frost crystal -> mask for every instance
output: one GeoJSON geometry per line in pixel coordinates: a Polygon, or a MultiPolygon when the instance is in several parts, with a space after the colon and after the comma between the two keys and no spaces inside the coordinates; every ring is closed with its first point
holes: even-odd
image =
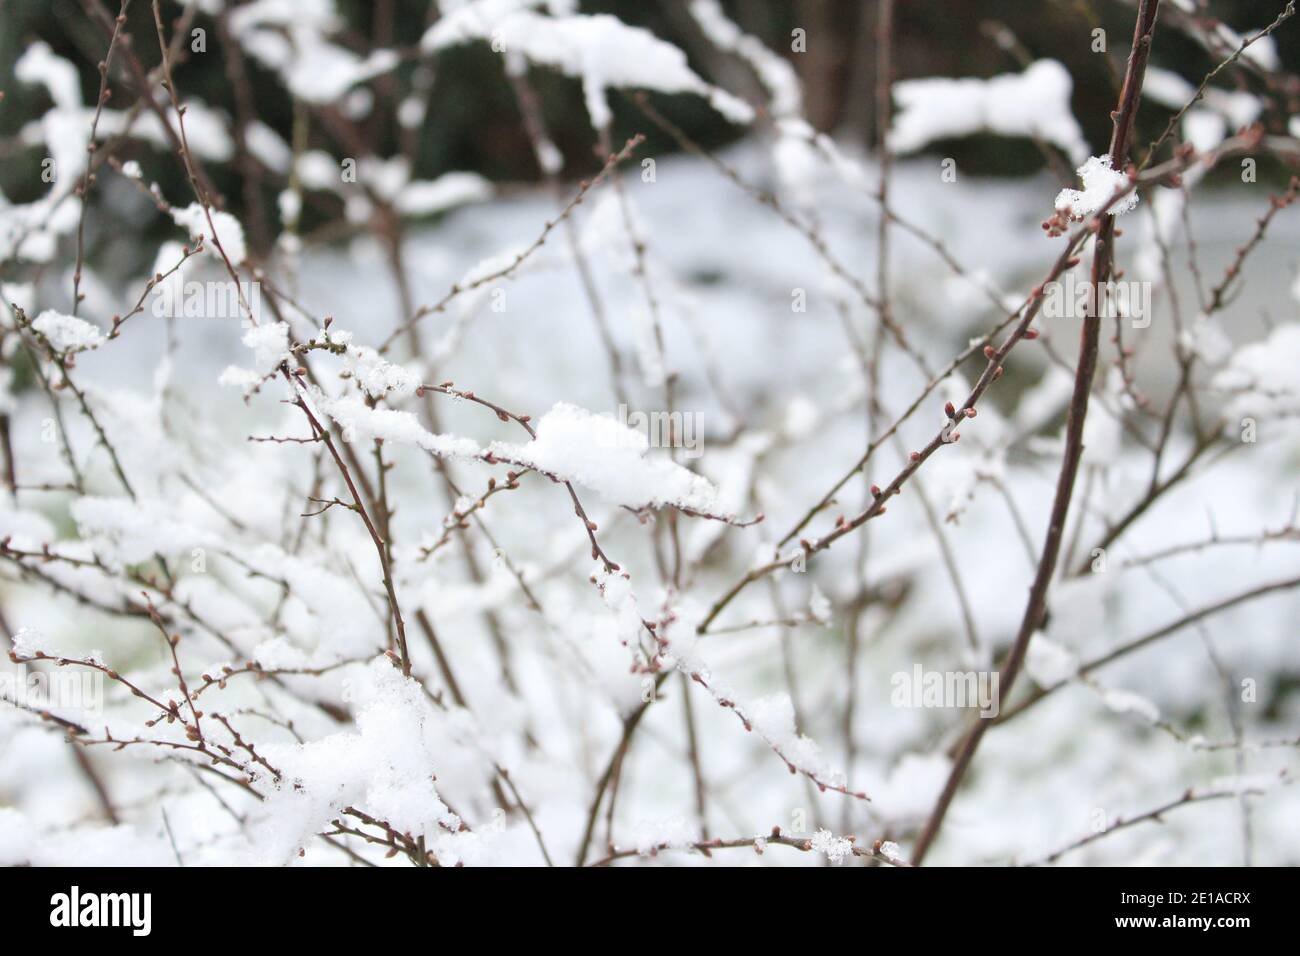
{"type": "Polygon", "coordinates": [[[818,829],[811,839],[812,850],[825,854],[829,861],[835,864],[841,863],[853,855],[853,844],[847,839],[834,836],[828,829],[818,829]]]}
{"type": "Polygon", "coordinates": [[[43,634],[35,629],[27,627],[21,627],[11,636],[12,651],[20,657],[35,657],[39,653],[50,653],[43,634]]]}

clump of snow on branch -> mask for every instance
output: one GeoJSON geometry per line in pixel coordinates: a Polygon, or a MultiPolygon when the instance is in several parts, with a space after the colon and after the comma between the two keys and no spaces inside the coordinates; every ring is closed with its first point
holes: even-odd
{"type": "Polygon", "coordinates": [[[1054,204],[1056,209],[1067,213],[1074,219],[1082,219],[1096,214],[1104,208],[1112,215],[1122,215],[1137,206],[1138,196],[1136,189],[1130,189],[1127,193],[1107,207],[1118,194],[1130,186],[1128,175],[1122,171],[1115,170],[1108,155],[1090,157],[1077,171],[1083,183],[1082,190],[1066,188],[1059,193],[1054,204]]]}
{"type": "Polygon", "coordinates": [[[378,439],[389,442],[414,445],[441,457],[475,458],[481,454],[481,447],[472,439],[430,432],[421,425],[413,412],[370,406],[360,396],[352,395],[336,398],[317,392],[312,395],[313,403],[344,429],[345,440],[364,439],[378,439]]]}
{"type": "Polygon", "coordinates": [[[1077,657],[1063,646],[1051,640],[1041,633],[1037,633],[1032,638],[1026,655],[1025,668],[1034,681],[1043,687],[1051,687],[1071,679],[1077,671],[1078,665],[1077,657]]]}
{"type": "Polygon", "coordinates": [[[673,506],[711,513],[717,505],[718,490],[705,478],[693,473],[665,456],[651,455],[647,436],[608,415],[597,414],[564,402],[558,403],[537,422],[535,439],[523,445],[501,442],[494,443],[489,450],[496,455],[596,491],[611,502],[633,508],[673,506]]]}
{"type": "Polygon", "coordinates": [[[898,865],[906,864],[906,860],[899,845],[892,841],[883,841],[878,848],[880,854],[891,863],[898,865]]]}
{"type": "Polygon", "coordinates": [[[171,215],[176,224],[186,229],[192,240],[197,241],[202,237],[206,238],[208,248],[212,255],[221,256],[217,245],[234,266],[243,263],[247,256],[247,249],[242,226],[234,216],[225,212],[205,208],[197,202],[180,209],[173,209],[171,215]]]}
{"type": "Polygon", "coordinates": [[[1134,692],[1118,689],[1106,689],[1102,695],[1103,701],[1108,709],[1119,714],[1131,713],[1141,717],[1151,723],[1157,722],[1160,716],[1158,708],[1150,699],[1134,692]]]}
{"type": "Polygon", "coordinates": [[[356,728],[302,744],[267,746],[266,760],[282,773],[252,833],[255,852],[267,862],[283,863],[348,807],[358,806],[400,831],[432,838],[442,828],[459,829],[459,818],[442,802],[435,784],[439,754],[445,745],[432,718],[431,706],[417,682],[403,677],[383,660],[376,660],[367,671],[369,699],[356,711],[356,728]]]}
{"type": "Polygon", "coordinates": [[[816,741],[801,734],[796,729],[793,703],[788,694],[781,693],[761,698],[747,705],[736,708],[773,750],[799,771],[806,774],[822,785],[843,788],[847,782],[844,773],[827,759],[816,741]]]}
{"type": "Polygon", "coordinates": [[[683,817],[672,817],[659,820],[637,820],[632,826],[634,837],[632,845],[639,854],[648,854],[663,849],[687,847],[698,838],[694,830],[683,817]]]}
{"type": "Polygon", "coordinates": [[[832,864],[839,864],[853,857],[853,843],[847,839],[835,836],[831,831],[824,829],[818,829],[810,840],[812,849],[825,855],[832,864]]]}
{"type": "MultiPolygon", "coordinates": [[[[289,350],[289,328],[287,323],[278,322],[250,327],[241,338],[242,344],[253,353],[252,357],[255,368],[249,369],[239,366],[228,366],[221,374],[218,381],[220,385],[250,389],[257,387],[267,375],[273,374],[278,366],[291,358],[289,350]]],[[[177,275],[171,279],[180,279],[177,275]]]]}
{"type": "Polygon", "coordinates": [[[372,398],[380,398],[388,395],[405,396],[412,394],[420,385],[420,378],[415,372],[401,365],[383,359],[374,348],[349,344],[346,354],[346,366],[363,391],[372,398]]]}
{"type": "Polygon", "coordinates": [[[52,310],[44,310],[32,323],[32,328],[43,336],[55,351],[63,353],[84,351],[97,348],[104,343],[104,336],[98,327],[82,319],[52,310]]]}

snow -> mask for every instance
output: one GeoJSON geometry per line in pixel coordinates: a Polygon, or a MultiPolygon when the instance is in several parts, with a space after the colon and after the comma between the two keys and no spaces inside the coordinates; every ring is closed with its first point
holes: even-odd
{"type": "MultiPolygon", "coordinates": [[[[349,806],[367,807],[367,813],[386,821],[399,831],[434,838],[440,826],[456,829],[460,821],[441,801],[436,784],[439,749],[428,702],[415,681],[403,677],[385,660],[377,660],[368,667],[365,692],[369,698],[356,713],[356,728],[302,744],[267,747],[267,760],[284,774],[253,826],[253,843],[260,862],[283,864],[349,806]]],[[[261,777],[266,772],[252,768],[261,777]]]]}
{"type": "Polygon", "coordinates": [[[297,160],[295,172],[302,183],[307,189],[327,190],[334,189],[340,182],[340,165],[329,154],[319,150],[308,150],[300,155],[297,160]]]}
{"type": "Polygon", "coordinates": [[[815,621],[829,627],[833,622],[832,606],[829,598],[814,584],[809,605],[809,613],[815,621]]]}
{"type": "Polygon", "coordinates": [[[1196,92],[1195,87],[1175,72],[1155,66],[1148,66],[1143,85],[1143,95],[1169,109],[1178,111],[1191,101],[1196,92]]]}
{"type": "MultiPolygon", "coordinates": [[[[207,106],[199,97],[186,97],[184,123],[187,143],[193,155],[204,161],[227,162],[234,156],[235,144],[227,130],[228,122],[223,114],[207,106]]],[[[115,137],[123,136],[145,142],[158,149],[171,150],[172,141],[158,116],[150,110],[133,116],[131,111],[106,108],[101,111],[96,133],[98,141],[103,142],[115,137]]],[[[94,113],[92,108],[61,112],[83,144],[88,136],[94,113]]],[[[178,136],[180,127],[173,107],[167,104],[163,110],[174,133],[178,136]]]]}
{"type": "Polygon", "coordinates": [[[401,61],[396,51],[377,48],[364,58],[325,38],[342,26],[333,4],[316,0],[297,6],[277,0],[258,0],[239,7],[230,17],[231,30],[250,57],[279,74],[282,82],[295,97],[312,104],[329,104],[337,101],[360,83],[394,70],[401,61]]]}
{"type": "Polygon", "coordinates": [[[47,308],[32,323],[32,327],[46,339],[54,350],[61,353],[78,352],[97,348],[104,343],[104,335],[98,327],[82,319],[47,308]]]}
{"type": "Polygon", "coordinates": [[[1025,665],[1026,672],[1041,687],[1052,687],[1073,678],[1078,668],[1078,660],[1071,651],[1040,633],[1036,633],[1031,640],[1026,654],[1025,665]]]}
{"type": "Polygon", "coordinates": [[[29,864],[34,844],[36,843],[34,829],[31,823],[21,811],[11,807],[0,807],[0,865],[9,867],[29,864]]]}
{"type": "MultiPolygon", "coordinates": [[[[490,182],[478,174],[458,171],[446,173],[434,180],[413,180],[409,161],[403,155],[381,160],[368,155],[357,162],[357,180],[366,184],[367,191],[390,204],[402,215],[408,217],[436,215],[465,204],[483,201],[491,197],[493,190],[490,182]]],[[[349,219],[359,223],[367,221],[374,211],[368,196],[342,182],[340,162],[322,151],[314,150],[299,155],[296,171],[302,185],[308,189],[332,192],[345,198],[349,219]]]]}
{"type": "Polygon", "coordinates": [[[748,721],[754,731],[762,737],[775,752],[796,769],[829,786],[844,787],[847,783],[844,773],[826,758],[815,741],[799,733],[795,725],[793,703],[788,694],[774,694],[759,699],[749,704],[738,704],[737,709],[748,721]]]}
{"type": "Polygon", "coordinates": [[[69,511],[83,540],[89,542],[97,555],[110,564],[119,566],[135,564],[149,560],[155,555],[188,554],[194,547],[219,547],[219,537],[191,523],[163,503],[142,505],[127,498],[88,496],[74,500],[69,511]]]}
{"type": "Polygon", "coordinates": [[[894,117],[889,136],[890,148],[901,154],[914,152],[939,139],[962,137],[979,133],[1038,138],[1062,148],[1076,163],[1086,157],[1088,146],[1069,106],[1073,85],[1069,72],[1056,60],[1037,60],[1019,74],[1002,74],[986,80],[931,78],[898,81],[892,88],[899,112],[894,117]]]}
{"type": "MultiPolygon", "coordinates": [[[[277,207],[282,223],[287,225],[298,223],[301,214],[302,204],[302,198],[301,193],[288,190],[283,190],[277,196],[277,207]]],[[[290,237],[286,234],[282,234],[281,242],[290,237]]]]}
{"type": "Polygon", "coordinates": [[[607,414],[596,414],[563,401],[558,403],[535,424],[536,438],[524,444],[493,442],[489,450],[494,454],[593,490],[611,502],[633,508],[675,506],[710,513],[717,507],[717,490],[709,481],[667,458],[664,452],[650,453],[648,437],[607,414]]]}
{"type": "Polygon", "coordinates": [[[55,655],[45,636],[32,628],[21,627],[11,636],[11,643],[12,651],[20,657],[33,658],[41,654],[55,655]]]}
{"type": "Polygon", "coordinates": [[[399,211],[410,216],[435,214],[470,202],[481,201],[490,197],[492,193],[490,182],[474,173],[455,172],[446,174],[433,181],[415,181],[406,186],[397,196],[396,205],[399,211]]]}
{"type": "Polygon", "coordinates": [[[928,754],[908,753],[903,755],[883,783],[872,790],[873,806],[887,819],[901,820],[923,816],[929,811],[942,788],[951,770],[951,760],[939,753],[928,754]]]}
{"type": "Polygon", "coordinates": [[[372,398],[381,398],[391,394],[399,397],[412,394],[420,384],[420,376],[410,369],[383,359],[376,350],[367,346],[358,346],[349,344],[346,353],[346,366],[364,392],[372,398]]]}
{"type": "Polygon", "coordinates": [[[21,82],[45,87],[57,108],[66,109],[76,109],[82,106],[80,82],[76,68],[71,62],[54,54],[50,46],[43,41],[37,41],[26,46],[23,53],[14,64],[14,76],[21,82]]]}
{"type": "Polygon", "coordinates": [[[646,854],[663,848],[681,848],[689,845],[697,839],[695,832],[682,816],[654,820],[637,820],[632,827],[634,838],[631,844],[639,854],[646,854]]]}
{"type": "Polygon", "coordinates": [[[277,132],[260,120],[254,120],[247,125],[244,134],[249,151],[266,167],[274,172],[287,173],[292,162],[292,153],[290,147],[277,132]]]}
{"type": "MultiPolygon", "coordinates": [[[[1054,204],[1056,209],[1068,212],[1073,219],[1081,219],[1097,214],[1119,192],[1130,185],[1126,172],[1114,170],[1109,156],[1092,156],[1078,168],[1077,172],[1083,183],[1082,191],[1067,187],[1059,193],[1054,204]]],[[[1118,216],[1130,211],[1138,204],[1137,190],[1131,190],[1107,209],[1109,214],[1118,216]]]]}
{"type": "Polygon", "coordinates": [[[227,366],[216,379],[220,386],[238,389],[247,392],[258,386],[263,381],[263,374],[252,370],[236,366],[227,366]]]}
{"type": "Polygon", "coordinates": [[[609,15],[548,17],[508,4],[483,3],[466,5],[445,15],[422,36],[421,49],[432,52],[474,40],[490,40],[502,48],[522,54],[532,63],[550,67],[582,80],[587,108],[592,125],[599,130],[608,126],[612,118],[606,99],[607,88],[642,88],[668,93],[691,93],[705,97],[716,110],[732,123],[745,124],[753,120],[753,112],[743,101],[705,82],[689,69],[684,53],[645,30],[630,26],[609,15]]]}
{"type": "Polygon", "coordinates": [[[289,325],[285,322],[278,322],[249,328],[242,337],[242,344],[253,352],[253,360],[257,369],[265,372],[273,370],[282,363],[291,359],[289,351],[289,325]]]}
{"type": "Polygon", "coordinates": [[[853,852],[853,845],[849,840],[834,836],[829,830],[819,829],[814,834],[810,842],[813,850],[824,854],[832,864],[838,864],[852,858],[853,852]]]}
{"type": "Polygon", "coordinates": [[[1274,36],[1263,36],[1254,40],[1242,53],[1242,57],[1265,71],[1276,71],[1280,65],[1280,61],[1274,36]]]}
{"type": "Polygon", "coordinates": [[[905,859],[899,845],[892,841],[884,841],[880,844],[879,853],[892,863],[904,863],[905,859]]]}
{"type": "Polygon", "coordinates": [[[242,225],[233,215],[219,210],[206,210],[200,203],[193,203],[182,209],[173,209],[171,215],[176,224],[187,230],[192,240],[197,242],[200,237],[206,237],[208,241],[205,247],[209,255],[220,256],[216,246],[219,241],[222,250],[233,265],[238,266],[248,257],[242,225]]]}
{"type": "Polygon", "coordinates": [[[1230,419],[1229,428],[1235,430],[1238,419],[1246,416],[1267,417],[1300,413],[1300,393],[1297,389],[1295,371],[1300,361],[1300,325],[1288,324],[1275,328],[1265,341],[1247,344],[1233,353],[1226,366],[1214,378],[1212,384],[1215,389],[1228,395],[1227,415],[1230,419]]]}
{"type": "Polygon", "coordinates": [[[1202,797],[1221,794],[1236,795],[1249,792],[1256,793],[1266,793],[1290,781],[1286,779],[1264,774],[1254,774],[1252,775],[1237,775],[1217,777],[1207,785],[1194,790],[1195,794],[1202,797]]]}
{"type": "Polygon", "coordinates": [[[1234,130],[1252,124],[1263,110],[1263,104],[1256,95],[1243,91],[1231,91],[1214,88],[1208,88],[1205,93],[1205,102],[1208,107],[1221,114],[1234,130]]]}
{"type": "MultiPolygon", "coordinates": [[[[974,717],[967,709],[890,706],[891,674],[968,670],[961,608],[910,479],[884,514],[795,565],[750,582],[703,628],[717,602],[749,572],[832,532],[934,436],[983,368],[978,347],[799,531],[777,546],[926,383],[886,337],[876,382],[883,413],[867,415],[868,382],[854,345],[878,342],[877,313],[827,277],[816,248],[702,160],[661,152],[653,185],[631,164],[619,172],[658,304],[656,340],[616,192],[603,183],[571,215],[622,370],[616,385],[563,235],[516,262],[557,212],[554,193],[375,154],[360,161],[361,184],[343,183],[334,137],[313,123],[312,152],[293,158],[284,112],[246,131],[287,219],[347,207],[321,234],[273,237],[272,252],[238,268],[288,296],[258,326],[164,318],[148,307],[110,341],[107,322],[210,227],[197,206],[162,217],[140,188],[170,155],[163,126],[145,113],[131,133],[134,183],[105,170],[91,200],[80,319],[66,315],[80,203],[66,174],[34,202],[0,201],[0,256],[21,256],[0,291],[78,352],[67,373],[81,395],[31,381],[12,312],[2,308],[0,398],[20,482],[0,500],[4,610],[19,649],[99,658],[160,700],[181,697],[158,631],[134,612],[147,592],[165,619],[191,689],[232,668],[200,696],[205,714],[222,713],[282,776],[255,761],[206,715],[203,727],[264,800],[145,746],[91,751],[125,824],[110,828],[60,734],[0,702],[0,863],[176,863],[156,810],[163,800],[185,866],[349,863],[322,835],[342,821],[382,840],[386,825],[420,836],[441,865],[544,865],[530,822],[498,793],[507,767],[558,865],[574,861],[601,774],[622,753],[613,814],[601,806],[585,859],[627,852],[615,865],[849,865],[887,834],[874,859],[903,865],[953,766],[946,753],[974,717]],[[407,629],[412,679],[400,673],[380,553],[358,514],[338,466],[309,430],[299,399],[331,433],[370,510],[407,629]],[[663,411],[669,372],[674,404],[705,440],[695,458],[661,447],[616,410],[663,411]],[[402,222],[410,302],[402,303],[373,223],[375,199],[393,205],[402,222]],[[415,388],[449,379],[531,419],[537,438],[477,403],[415,388]],[[571,480],[614,571],[598,560],[566,488],[536,473],[507,484],[505,472],[544,467],[571,480]],[[454,285],[464,289],[421,319],[422,354],[398,328],[414,306],[434,307],[454,285]],[[707,819],[699,816],[682,696],[694,720],[707,819]],[[744,528],[670,509],[768,517],[744,528]],[[697,853],[687,845],[708,836],[756,846],[697,853]],[[265,669],[330,668],[322,675],[241,673],[253,662],[265,669]],[[285,382],[276,367],[288,358],[313,372],[285,382]],[[807,291],[808,314],[790,313],[791,289],[807,291]],[[756,837],[778,827],[798,848],[756,837]]],[[[1296,218],[1278,215],[1215,315],[1197,311],[1261,216],[1265,190],[1191,173],[1124,223],[1118,261],[1155,287],[1153,324],[1125,336],[1136,384],[1159,413],[1178,385],[1174,345],[1191,350],[1202,430],[1222,438],[1148,508],[1154,419],[1128,407],[1107,326],[1064,550],[1014,698],[1036,703],[989,728],[927,863],[999,864],[1037,858],[1083,831],[1094,807],[1125,818],[1183,793],[1249,792],[1255,862],[1292,865],[1296,790],[1277,778],[1293,756],[1297,697],[1277,676],[1293,672],[1296,590],[1281,590],[1206,617],[1079,677],[1079,666],[1215,602],[1300,573],[1300,552],[1289,534],[1233,545],[1290,523],[1298,448],[1296,218]],[[1258,703],[1240,706],[1241,752],[1207,640],[1228,672],[1257,680],[1258,703]],[[1183,322],[1173,323],[1157,237],[1169,245],[1183,322]],[[1098,557],[1093,547],[1137,505],[1144,510],[1098,557]],[[1186,268],[1194,235],[1203,295],[1186,268]]],[[[503,56],[513,76],[552,68],[578,78],[598,120],[609,89],[689,86],[687,94],[714,100],[711,52],[755,73],[766,122],[717,156],[817,228],[818,237],[870,289],[877,253],[876,162],[847,136],[833,141],[808,126],[785,50],[766,51],[708,0],[687,7],[703,31],[698,76],[648,34],[605,29],[569,2],[446,0],[439,12],[485,46],[537,22],[546,28],[503,56]]],[[[1078,332],[1075,319],[1039,317],[1043,341],[1020,341],[958,444],[941,447],[920,472],[982,638],[1002,649],[1016,632],[1049,517],[1078,332]]],[[[893,162],[891,208],[944,241],[962,276],[900,226],[891,232],[891,295],[909,338],[937,369],[1017,307],[1059,251],[1040,231],[1048,175],[938,181],[932,156],[893,162]]],[[[228,8],[243,49],[288,92],[304,65],[342,55],[338,113],[389,123],[394,102],[439,92],[398,72],[395,101],[373,95],[362,74],[386,66],[334,1],[257,0],[228,8]]],[[[1073,151],[1077,129],[1050,64],[900,107],[896,135],[1037,134],[1073,151]]],[[[1244,847],[1238,801],[1202,803],[1094,842],[1072,860],[1089,863],[1238,861],[1244,847]]],[[[27,44],[16,151],[83,164],[91,117],[53,53],[27,44]]],[[[1200,148],[1260,111],[1259,98],[1221,79],[1178,132],[1200,148]]],[[[232,182],[231,117],[184,96],[196,152],[219,183],[232,182]]],[[[110,681],[91,733],[140,734],[153,709],[110,681]]],[[[1184,401],[1171,427],[1160,475],[1173,475],[1197,445],[1184,401]]],[[[166,281],[228,282],[226,265],[209,250],[166,281]]],[[[1153,71],[1146,103],[1181,108],[1188,82],[1153,71]]],[[[405,867],[411,860],[353,836],[333,836],[372,863],[405,867]]],[[[402,39],[411,72],[444,68],[402,39]]],[[[100,136],[124,132],[127,112],[107,111],[100,136]]],[[[217,220],[227,250],[242,244],[236,221],[217,220]]],[[[180,743],[185,729],[163,721],[147,732],[180,743]]],[[[570,175],[588,177],[596,166],[578,150],[570,175]]]]}
{"type": "Polygon", "coordinates": [[[159,248],[150,271],[150,277],[163,276],[162,281],[155,285],[149,308],[166,310],[166,306],[171,305],[173,314],[183,314],[185,275],[185,247],[179,242],[169,240],[162,243],[159,248]]]}
{"type": "Polygon", "coordinates": [[[1133,692],[1116,689],[1109,689],[1103,692],[1103,700],[1108,709],[1118,714],[1133,713],[1153,723],[1159,720],[1159,710],[1153,702],[1146,698],[1133,692]]]}
{"type": "Polygon", "coordinates": [[[39,823],[24,812],[4,806],[0,811],[0,865],[49,867],[67,865],[67,861],[75,858],[81,866],[98,867],[166,866],[174,864],[174,858],[164,839],[130,825],[112,827],[82,824],[71,826],[59,833],[39,838],[34,837],[39,823]]]}
{"type": "Polygon", "coordinates": [[[312,33],[295,34],[295,56],[290,67],[285,73],[286,84],[295,95],[308,102],[320,104],[332,102],[357,84],[394,70],[400,62],[398,54],[391,50],[376,50],[363,60],[344,48],[316,40],[312,33]]]}
{"type": "Polygon", "coordinates": [[[769,112],[776,118],[795,117],[802,115],[802,90],[795,70],[791,63],[770,50],[757,38],[745,33],[727,17],[718,0],[691,0],[689,11],[711,42],[721,49],[733,52],[751,66],[770,96],[769,112]]]}
{"type": "Polygon", "coordinates": [[[480,446],[472,439],[432,433],[423,428],[414,414],[407,411],[369,406],[357,396],[333,398],[317,393],[313,398],[314,404],[345,429],[345,436],[354,435],[362,440],[375,439],[401,444],[412,444],[441,457],[475,458],[481,454],[480,446]]]}
{"type": "Polygon", "coordinates": [[[1199,152],[1210,152],[1221,143],[1228,133],[1227,120],[1222,116],[1207,110],[1193,109],[1188,112],[1183,120],[1184,140],[1189,143],[1199,152]]]}

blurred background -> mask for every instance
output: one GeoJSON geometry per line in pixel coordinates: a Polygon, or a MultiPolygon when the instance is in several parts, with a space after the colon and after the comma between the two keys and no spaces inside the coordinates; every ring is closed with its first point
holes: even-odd
{"type": "MultiPolygon", "coordinates": [[[[1031,60],[1049,56],[1062,62],[1074,77],[1073,111],[1097,153],[1109,139],[1111,110],[1131,32],[1132,4],[1107,0],[907,0],[896,5],[894,78],[982,76],[1019,71],[1031,60]],[[1092,37],[1097,27],[1106,31],[1108,56],[1094,53],[1092,37]]],[[[430,179],[451,170],[471,170],[502,183],[534,181],[541,176],[499,57],[483,44],[465,44],[421,64],[411,55],[397,72],[351,94],[391,99],[413,84],[428,89],[428,115],[414,132],[398,129],[393,108],[372,108],[365,124],[366,146],[378,157],[406,148],[414,158],[413,178],[430,179]]],[[[723,6],[741,27],[793,62],[803,86],[806,117],[815,127],[867,145],[874,141],[876,0],[726,0],[723,6]],[[792,31],[806,31],[806,50],[792,52],[792,31]]],[[[39,175],[43,153],[14,141],[23,124],[48,108],[48,95],[42,86],[14,83],[13,64],[28,44],[38,39],[79,66],[84,102],[93,102],[105,37],[77,0],[0,0],[0,89],[0,189],[13,202],[31,202],[45,190],[39,175]]],[[[685,51],[697,73],[756,102],[763,100],[753,74],[743,63],[711,46],[686,10],[686,0],[582,0],[582,13],[613,13],[625,22],[646,27],[685,51]]],[[[438,7],[425,0],[341,0],[336,6],[351,27],[337,39],[359,53],[383,46],[411,52],[438,7]]],[[[553,139],[566,158],[565,174],[575,179],[595,169],[594,139],[583,108],[579,82],[550,70],[532,70],[530,75],[553,139]]],[[[207,50],[202,56],[183,49],[176,80],[185,92],[234,117],[239,110],[225,46],[232,3],[215,17],[200,12],[194,22],[206,31],[207,50]]],[[[1022,176],[1046,165],[1041,150],[1028,140],[975,136],[932,144],[931,152],[956,159],[962,169],[979,175],[1022,176]]],[[[231,211],[249,223],[253,248],[266,252],[275,195],[284,186],[267,177],[250,190],[236,164],[222,164],[211,172],[231,211]],[[265,207],[249,216],[252,201],[265,207]]],[[[700,98],[655,96],[657,107],[700,142],[714,147],[738,139],[745,131],[729,125],[700,98]]],[[[247,56],[243,59],[259,118],[292,143],[294,107],[274,76],[247,56]]],[[[1196,83],[1216,62],[1178,30],[1163,33],[1156,62],[1196,83]]],[[[180,169],[170,156],[137,142],[126,144],[122,158],[135,158],[169,196],[185,186],[180,169]]],[[[612,95],[617,139],[644,132],[649,155],[673,152],[672,141],[645,122],[620,94],[612,95]]],[[[1224,0],[1213,8],[1240,32],[1263,27],[1277,14],[1278,5],[1260,0],[1224,0]]],[[[1275,38],[1282,63],[1300,63],[1300,31],[1282,29],[1275,38]]],[[[130,30],[137,36],[153,36],[151,4],[142,0],[129,9],[130,30]]],[[[1273,132],[1285,128],[1286,115],[1271,108],[1260,119],[1273,132]]],[[[1153,107],[1142,117],[1154,137],[1168,115],[1153,107]]],[[[335,218],[336,210],[307,208],[304,226],[335,218]]],[[[132,94],[127,84],[115,83],[113,107],[129,105],[132,94]]],[[[313,123],[307,147],[326,146],[322,125],[313,123]]],[[[143,43],[137,53],[148,67],[157,63],[157,50],[143,43]]],[[[1300,90],[1278,91],[1293,113],[1300,102],[1300,90]]],[[[91,235],[91,261],[98,242],[111,237],[91,235]]],[[[102,7],[116,14],[117,4],[104,1],[102,7]]]]}

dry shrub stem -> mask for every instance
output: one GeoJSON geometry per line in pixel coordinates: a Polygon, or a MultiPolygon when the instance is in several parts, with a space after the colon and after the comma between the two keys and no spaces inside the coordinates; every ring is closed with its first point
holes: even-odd
{"type": "MultiPolygon", "coordinates": [[[[1031,637],[1043,624],[1048,594],[1059,554],[1083,448],[1083,433],[1097,360],[1102,323],[1097,293],[1110,278],[1114,267],[1114,216],[1104,214],[1097,232],[1090,275],[1091,289],[1088,311],[1083,320],[1078,362],[1066,427],[1065,449],[1049,519],[1045,540],[1022,620],[1012,648],[1000,670],[999,692],[1006,700],[1021,669],[1031,637]]],[[[1117,109],[1112,115],[1114,126],[1109,152],[1112,167],[1120,171],[1128,166],[1130,142],[1152,44],[1160,0],[1140,0],[1130,53],[1117,109]]],[[[991,722],[985,719],[976,719],[964,739],[943,788],[915,844],[913,862],[920,866],[939,832],[948,809],[991,722]]]]}

